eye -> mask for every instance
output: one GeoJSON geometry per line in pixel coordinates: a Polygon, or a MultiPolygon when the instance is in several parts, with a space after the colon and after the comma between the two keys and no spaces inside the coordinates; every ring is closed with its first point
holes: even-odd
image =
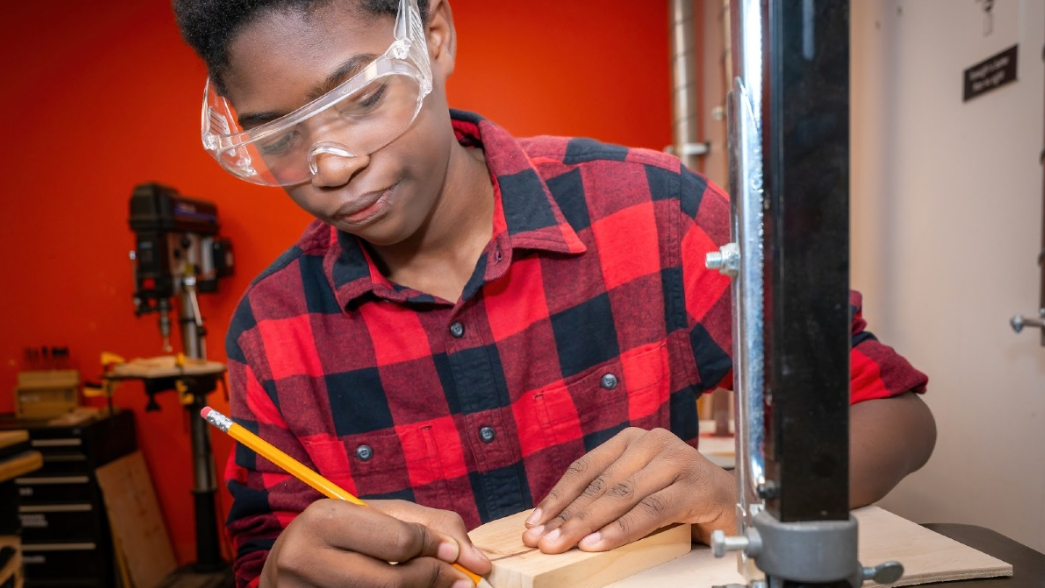
{"type": "Polygon", "coordinates": [[[358,99],[348,106],[345,113],[349,115],[358,115],[365,114],[376,107],[381,101],[385,95],[387,88],[387,84],[381,84],[380,86],[373,88],[367,93],[359,97],[358,99]]]}
{"type": "Polygon", "coordinates": [[[272,137],[267,138],[258,142],[258,147],[259,151],[263,157],[276,157],[284,155],[291,151],[295,145],[298,134],[295,130],[291,130],[272,137]]]}

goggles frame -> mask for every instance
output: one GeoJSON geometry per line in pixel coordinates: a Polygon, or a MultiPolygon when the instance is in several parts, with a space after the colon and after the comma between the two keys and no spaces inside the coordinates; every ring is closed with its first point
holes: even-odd
{"type": "Polygon", "coordinates": [[[201,119],[201,138],[204,149],[226,170],[243,180],[260,185],[273,186],[295,185],[309,181],[316,171],[310,156],[306,155],[302,163],[309,174],[300,179],[280,180],[272,171],[263,175],[256,168],[248,148],[265,139],[286,131],[325,111],[383,77],[394,75],[403,75],[414,79],[419,86],[416,106],[410,120],[400,131],[366,153],[352,153],[347,148],[338,150],[336,142],[316,141],[313,145],[327,145],[323,152],[349,157],[371,153],[387,145],[396,139],[412,125],[426,97],[432,91],[432,76],[422,22],[416,0],[400,0],[394,28],[394,40],[387,50],[354,75],[330,91],[285,115],[250,129],[241,129],[236,121],[235,111],[226,99],[216,92],[209,76],[205,83],[201,119]]]}

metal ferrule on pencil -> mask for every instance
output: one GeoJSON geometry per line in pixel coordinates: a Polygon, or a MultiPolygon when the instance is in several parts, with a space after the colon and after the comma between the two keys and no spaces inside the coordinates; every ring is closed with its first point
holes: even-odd
{"type": "Polygon", "coordinates": [[[204,417],[207,422],[224,432],[228,432],[233,422],[230,418],[215,410],[211,409],[205,417],[204,417]]]}

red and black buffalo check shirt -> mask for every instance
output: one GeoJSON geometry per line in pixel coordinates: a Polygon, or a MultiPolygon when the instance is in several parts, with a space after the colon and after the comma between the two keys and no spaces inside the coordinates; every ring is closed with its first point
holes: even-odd
{"type": "MultiPolygon", "coordinates": [[[[627,426],[668,428],[694,446],[698,439],[696,396],[730,380],[730,279],[704,267],[705,255],[729,240],[729,205],[726,194],[664,153],[606,145],[591,140],[547,137],[519,140],[475,114],[453,111],[453,123],[460,143],[483,147],[495,190],[493,234],[459,302],[444,301],[386,280],[356,238],[317,222],[250,286],[236,312],[227,339],[234,420],[361,498],[400,498],[459,513],[469,527],[529,508],[546,494],[571,462],[627,426]]],[[[269,548],[281,530],[319,494],[240,445],[227,471],[234,502],[228,523],[237,551],[236,573],[241,586],[256,582],[269,548]]],[[[924,389],[927,378],[863,330],[857,294],[853,301],[852,402],[924,389]]]]}

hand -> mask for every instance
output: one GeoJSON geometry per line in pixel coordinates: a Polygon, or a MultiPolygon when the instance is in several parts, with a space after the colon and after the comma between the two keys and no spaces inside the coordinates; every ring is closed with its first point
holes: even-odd
{"type": "Polygon", "coordinates": [[[526,522],[528,529],[523,535],[523,543],[547,553],[561,553],[575,546],[586,551],[605,551],[637,540],[657,529],[672,523],[693,523],[693,538],[707,543],[713,530],[722,529],[732,534],[735,530],[735,479],[669,431],[628,428],[574,462],[526,522]]]}
{"type": "Polygon", "coordinates": [[[463,521],[456,513],[427,508],[405,501],[374,501],[365,507],[338,500],[322,499],[310,505],[284,529],[270,551],[262,572],[260,587],[324,587],[351,588],[377,586],[394,586],[402,588],[473,588],[474,584],[467,576],[449,564],[456,562],[473,572],[482,575],[490,571],[491,563],[468,539],[463,521]]]}

